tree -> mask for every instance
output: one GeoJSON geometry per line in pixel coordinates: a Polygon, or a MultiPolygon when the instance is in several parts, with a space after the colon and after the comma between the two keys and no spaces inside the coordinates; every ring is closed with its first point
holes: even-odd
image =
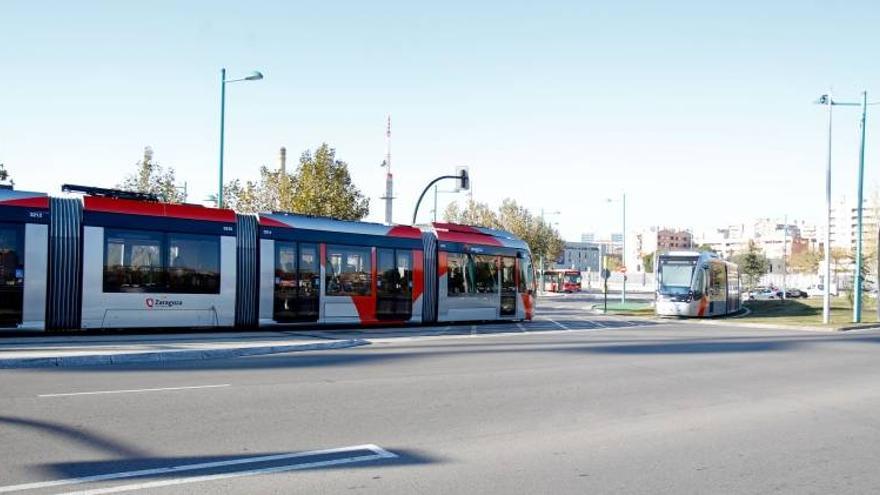
{"type": "Polygon", "coordinates": [[[754,286],[761,277],[766,274],[769,268],[769,261],[761,251],[753,240],[750,240],[746,252],[735,255],[732,259],[738,266],[740,271],[747,279],[748,285],[754,286]]]}
{"type": "Polygon", "coordinates": [[[703,252],[709,252],[714,253],[716,252],[709,243],[703,243],[696,247],[696,251],[703,252]]]}
{"type": "Polygon", "coordinates": [[[815,250],[806,250],[792,254],[788,262],[789,269],[794,272],[807,273],[817,273],[821,259],[822,261],[822,254],[815,250]]]}
{"type": "Polygon", "coordinates": [[[444,217],[447,222],[458,223],[464,225],[478,226],[498,229],[502,228],[498,216],[487,204],[476,202],[471,199],[466,204],[464,210],[459,206],[458,202],[453,202],[448,205],[444,212],[444,217]]]}
{"type": "Polygon", "coordinates": [[[154,160],[152,147],[147,146],[144,150],[143,160],[137,162],[135,173],[128,175],[121,184],[117,185],[119,189],[141,193],[154,194],[164,201],[172,203],[182,203],[186,201],[186,194],[182,187],[177,186],[173,167],[164,168],[154,160]]]}
{"type": "Polygon", "coordinates": [[[446,221],[468,225],[478,226],[505,230],[517,236],[527,243],[535,258],[544,260],[545,265],[554,262],[562,252],[564,248],[564,242],[557,231],[549,224],[545,222],[512,199],[507,198],[503,201],[501,206],[497,212],[493,211],[488,205],[470,200],[463,210],[456,201],[448,205],[444,213],[446,221]]]}
{"type": "Polygon", "coordinates": [[[271,170],[264,166],[260,170],[260,179],[256,181],[249,181],[242,183],[238,178],[224,185],[224,206],[242,213],[251,213],[271,211],[293,211],[292,195],[294,176],[285,172],[271,170]]]}
{"type": "Polygon", "coordinates": [[[0,182],[4,182],[8,180],[9,180],[9,175],[5,168],[4,164],[0,162],[0,182]]]}
{"type": "Polygon", "coordinates": [[[224,204],[241,212],[276,211],[285,211],[302,214],[324,216],[345,220],[360,220],[369,214],[369,201],[352,182],[347,163],[336,159],[335,150],[324,143],[313,153],[307,150],[301,155],[299,165],[294,175],[280,170],[274,171],[261,166],[259,180],[244,182],[235,180],[225,185],[224,204]]]}
{"type": "Polygon", "coordinates": [[[653,273],[654,265],[654,259],[655,253],[649,253],[642,256],[642,260],[643,270],[646,273],[653,273]]]}

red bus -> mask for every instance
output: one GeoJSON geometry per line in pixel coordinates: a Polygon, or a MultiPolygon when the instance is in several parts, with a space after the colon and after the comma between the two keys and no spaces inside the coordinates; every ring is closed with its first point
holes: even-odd
{"type": "Polygon", "coordinates": [[[582,279],[580,271],[575,270],[555,269],[545,270],[543,283],[545,292],[558,292],[571,293],[581,291],[581,283],[582,279]]]}

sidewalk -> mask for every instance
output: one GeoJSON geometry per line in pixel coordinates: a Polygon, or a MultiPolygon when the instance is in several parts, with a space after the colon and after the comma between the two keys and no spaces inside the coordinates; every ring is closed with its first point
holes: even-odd
{"type": "Polygon", "coordinates": [[[211,333],[140,335],[70,335],[0,339],[0,368],[25,368],[91,366],[97,365],[218,359],[291,352],[347,348],[368,345],[368,341],[358,338],[336,339],[284,332],[249,332],[245,333],[211,333]]]}

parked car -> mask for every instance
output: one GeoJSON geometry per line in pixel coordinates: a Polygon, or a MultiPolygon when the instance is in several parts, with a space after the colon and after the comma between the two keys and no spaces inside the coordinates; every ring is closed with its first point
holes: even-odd
{"type": "MultiPolygon", "coordinates": [[[[794,288],[790,288],[785,291],[785,297],[790,299],[801,298],[806,298],[810,295],[805,291],[800,289],[794,288]]],[[[777,294],[780,298],[783,291],[779,291],[777,294]]]]}
{"type": "Polygon", "coordinates": [[[774,300],[780,298],[776,291],[772,289],[764,287],[760,287],[749,290],[747,299],[750,301],[763,300],[774,300]]]}

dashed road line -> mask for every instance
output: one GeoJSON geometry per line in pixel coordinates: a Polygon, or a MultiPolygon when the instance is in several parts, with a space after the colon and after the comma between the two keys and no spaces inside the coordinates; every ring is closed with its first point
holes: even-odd
{"type": "Polygon", "coordinates": [[[572,330],[568,327],[554,320],[550,319],[546,320],[548,321],[562,329],[567,331],[571,331],[572,330]]]}
{"type": "Polygon", "coordinates": [[[229,384],[216,384],[214,385],[207,385],[159,388],[133,389],[98,391],[48,394],[42,394],[37,396],[41,398],[62,397],[93,395],[104,395],[113,394],[136,393],[188,390],[218,388],[222,388],[232,386],[229,384]]]}
{"type": "Polygon", "coordinates": [[[521,332],[526,333],[527,333],[527,331],[523,324],[521,322],[517,322],[516,325],[516,326],[521,332]]]}

